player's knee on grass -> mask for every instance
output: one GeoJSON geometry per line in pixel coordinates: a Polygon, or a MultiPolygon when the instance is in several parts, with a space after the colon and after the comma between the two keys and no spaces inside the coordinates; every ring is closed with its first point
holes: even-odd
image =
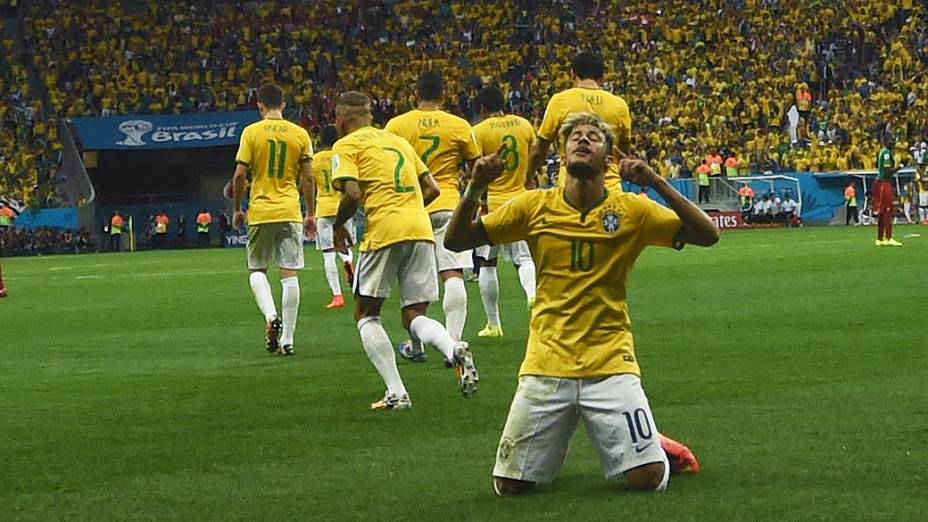
{"type": "Polygon", "coordinates": [[[623,476],[625,481],[629,488],[636,491],[656,491],[660,489],[664,483],[665,470],[663,462],[657,462],[634,468],[625,472],[623,476]]]}
{"type": "Polygon", "coordinates": [[[497,495],[503,496],[522,495],[530,492],[536,484],[532,482],[500,477],[494,477],[494,488],[497,495]]]}

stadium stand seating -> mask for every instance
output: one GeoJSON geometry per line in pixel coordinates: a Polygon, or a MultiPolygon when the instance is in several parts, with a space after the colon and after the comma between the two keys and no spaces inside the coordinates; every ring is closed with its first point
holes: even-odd
{"type": "MultiPolygon", "coordinates": [[[[52,120],[44,120],[42,100],[31,92],[27,68],[15,59],[0,59],[0,195],[41,207],[51,207],[62,206],[65,202],[60,194],[61,179],[57,175],[61,145],[57,138],[57,124],[52,120]]],[[[10,34],[10,28],[0,20],[0,48],[5,57],[14,57],[17,52],[14,38],[10,34]]]]}
{"type": "Polygon", "coordinates": [[[739,158],[742,171],[788,170],[819,171],[873,167],[882,133],[896,134],[900,159],[908,159],[908,144],[928,129],[928,27],[924,2],[851,0],[842,3],[765,0],[628,0],[621,2],[582,0],[521,0],[504,4],[483,1],[395,0],[356,2],[137,2],[35,0],[20,9],[32,63],[7,65],[0,70],[3,96],[0,148],[6,159],[1,187],[30,199],[33,184],[43,205],[56,203],[54,163],[55,123],[41,119],[43,99],[53,117],[236,110],[253,106],[255,87],[269,79],[287,88],[288,116],[316,134],[321,124],[333,119],[333,100],[338,91],[352,88],[367,91],[375,101],[378,124],[413,107],[416,74],[434,68],[446,74],[447,108],[470,119],[476,114],[475,97],[481,83],[496,82],[507,92],[508,108],[538,123],[550,94],[569,86],[569,60],[580,47],[603,53],[609,71],[603,84],[628,100],[633,118],[634,149],[667,175],[691,173],[705,155],[720,150],[739,158]],[[801,83],[809,86],[812,107],[797,133],[805,146],[792,146],[787,115],[801,83]],[[22,80],[30,66],[46,92],[31,98],[22,80]]]}

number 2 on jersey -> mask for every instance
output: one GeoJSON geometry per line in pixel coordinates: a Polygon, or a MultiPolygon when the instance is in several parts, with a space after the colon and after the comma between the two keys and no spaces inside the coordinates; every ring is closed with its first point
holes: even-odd
{"type": "Polygon", "coordinates": [[[286,161],[286,152],[287,146],[286,142],[280,141],[267,140],[270,149],[268,163],[268,173],[270,178],[283,178],[284,176],[286,161]],[[279,148],[279,158],[278,155],[278,146],[279,148]]]}
{"type": "Polygon", "coordinates": [[[392,147],[383,147],[383,150],[397,154],[398,161],[394,169],[395,190],[400,193],[414,192],[415,188],[410,186],[406,186],[402,185],[401,178],[402,168],[405,162],[405,159],[401,151],[392,147]]]}

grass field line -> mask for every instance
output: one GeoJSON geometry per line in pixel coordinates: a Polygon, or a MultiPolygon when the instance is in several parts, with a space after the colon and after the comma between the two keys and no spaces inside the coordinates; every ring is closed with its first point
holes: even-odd
{"type": "MultiPolygon", "coordinates": [[[[734,249],[743,250],[753,248],[760,248],[783,247],[782,243],[773,242],[775,243],[753,243],[745,244],[727,245],[723,243],[713,247],[713,250],[725,250],[734,249]]],[[[819,240],[814,242],[818,245],[825,244],[840,244],[857,242],[856,240],[848,239],[836,239],[834,240],[819,240]]]]}
{"type": "Polygon", "coordinates": [[[141,277],[165,277],[188,276],[215,275],[244,274],[248,271],[240,268],[234,270],[188,270],[176,271],[148,272],[111,273],[103,275],[91,274],[87,274],[76,276],[76,279],[132,278],[141,277]]]}
{"type": "MultiPolygon", "coordinates": [[[[100,268],[114,266],[118,266],[118,263],[98,263],[96,264],[88,265],[80,268],[100,268]]],[[[59,266],[55,267],[51,267],[47,270],[54,272],[59,271],[72,270],[78,268],[77,266],[59,266]]]]}

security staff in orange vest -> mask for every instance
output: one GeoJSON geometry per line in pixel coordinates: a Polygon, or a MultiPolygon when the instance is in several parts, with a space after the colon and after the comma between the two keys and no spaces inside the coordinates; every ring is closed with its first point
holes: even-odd
{"type": "Polygon", "coordinates": [[[120,251],[121,238],[125,222],[119,211],[116,211],[111,218],[110,223],[110,241],[111,251],[116,252],[120,251]]]}
{"type": "Polygon", "coordinates": [[[205,248],[209,246],[209,236],[212,219],[211,215],[206,209],[202,209],[200,213],[197,216],[196,221],[197,225],[198,245],[201,248],[205,248]]]}
{"type": "Polygon", "coordinates": [[[846,225],[850,225],[851,218],[853,217],[855,225],[859,225],[858,207],[857,203],[855,181],[850,181],[844,191],[846,214],[846,225]]]}
{"type": "Polygon", "coordinates": [[[155,243],[158,248],[167,248],[167,241],[168,225],[170,224],[170,220],[166,213],[162,212],[155,219],[155,243]]]}

